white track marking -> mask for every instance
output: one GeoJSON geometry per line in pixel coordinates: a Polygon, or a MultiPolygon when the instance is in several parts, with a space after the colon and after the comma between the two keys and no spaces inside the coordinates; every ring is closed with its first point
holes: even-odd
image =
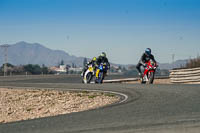
{"type": "Polygon", "coordinates": [[[95,92],[99,92],[110,93],[120,95],[124,97],[124,99],[118,103],[122,103],[126,101],[127,101],[128,97],[127,95],[119,92],[110,91],[96,90],[91,90],[83,89],[85,90],[81,89],[68,89],[66,90],[73,91],[86,91],[95,92]]]}

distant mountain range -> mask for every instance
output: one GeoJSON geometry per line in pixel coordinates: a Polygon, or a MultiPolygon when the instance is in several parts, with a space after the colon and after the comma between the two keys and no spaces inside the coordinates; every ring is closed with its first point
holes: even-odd
{"type": "MultiPolygon", "coordinates": [[[[40,65],[44,64],[47,66],[53,66],[57,65],[63,60],[65,64],[69,64],[70,65],[73,63],[77,65],[78,66],[82,66],[84,58],[85,57],[78,57],[70,55],[64,51],[60,50],[52,50],[43,46],[43,45],[37,43],[33,43],[22,42],[24,41],[11,45],[8,49],[8,62],[14,65],[34,64],[38,64],[40,65]]],[[[0,56],[0,64],[2,65],[4,62],[4,54],[3,48],[0,48],[0,52],[2,53],[0,56]]]]}
{"type": "MultiPolygon", "coordinates": [[[[49,49],[38,43],[28,43],[23,41],[12,45],[8,48],[8,62],[14,65],[34,64],[44,65],[49,66],[53,66],[57,65],[63,60],[65,64],[69,64],[70,65],[74,64],[77,66],[81,66],[83,65],[83,61],[85,57],[78,57],[71,55],[70,55],[64,51],[60,50],[53,50],[49,49]]],[[[163,63],[159,65],[160,69],[169,69],[176,68],[182,66],[186,64],[188,60],[178,60],[171,64],[167,63],[163,63]]],[[[0,48],[1,55],[0,56],[0,64],[1,66],[4,62],[4,52],[3,48],[0,48]]]]}

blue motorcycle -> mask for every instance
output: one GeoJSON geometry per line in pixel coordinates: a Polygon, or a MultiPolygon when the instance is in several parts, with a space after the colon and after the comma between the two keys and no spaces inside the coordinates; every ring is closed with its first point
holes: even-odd
{"type": "Polygon", "coordinates": [[[108,68],[106,63],[101,63],[98,67],[96,71],[96,78],[95,83],[99,83],[99,84],[103,83],[103,81],[107,72],[108,68]]]}

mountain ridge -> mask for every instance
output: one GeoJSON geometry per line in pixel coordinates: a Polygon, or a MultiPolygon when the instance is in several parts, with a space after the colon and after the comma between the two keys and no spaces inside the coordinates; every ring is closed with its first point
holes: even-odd
{"type": "MultiPolygon", "coordinates": [[[[38,43],[28,43],[23,41],[13,44],[12,43],[8,49],[8,62],[14,65],[34,64],[36,64],[49,66],[53,66],[58,65],[61,61],[62,60],[66,63],[64,64],[69,64],[71,65],[72,63],[77,65],[78,66],[82,66],[83,62],[83,61],[85,57],[77,57],[73,55],[69,55],[68,53],[62,50],[53,50],[46,47],[38,43]]],[[[0,56],[0,64],[2,65],[4,61],[4,55],[0,56]]],[[[1,47],[0,52],[3,53],[4,53],[3,49],[1,47]]]]}

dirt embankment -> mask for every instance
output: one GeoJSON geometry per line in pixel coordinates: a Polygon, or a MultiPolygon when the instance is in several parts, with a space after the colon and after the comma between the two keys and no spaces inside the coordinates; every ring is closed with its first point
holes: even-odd
{"type": "Polygon", "coordinates": [[[82,111],[96,108],[104,106],[119,101],[120,98],[116,95],[97,92],[90,92],[86,91],[82,92],[72,92],[64,91],[48,90],[44,90],[14,89],[10,89],[0,88],[0,123],[4,123],[23,120],[38,118],[42,117],[55,116],[61,114],[65,114],[69,113],[82,111]]]}

